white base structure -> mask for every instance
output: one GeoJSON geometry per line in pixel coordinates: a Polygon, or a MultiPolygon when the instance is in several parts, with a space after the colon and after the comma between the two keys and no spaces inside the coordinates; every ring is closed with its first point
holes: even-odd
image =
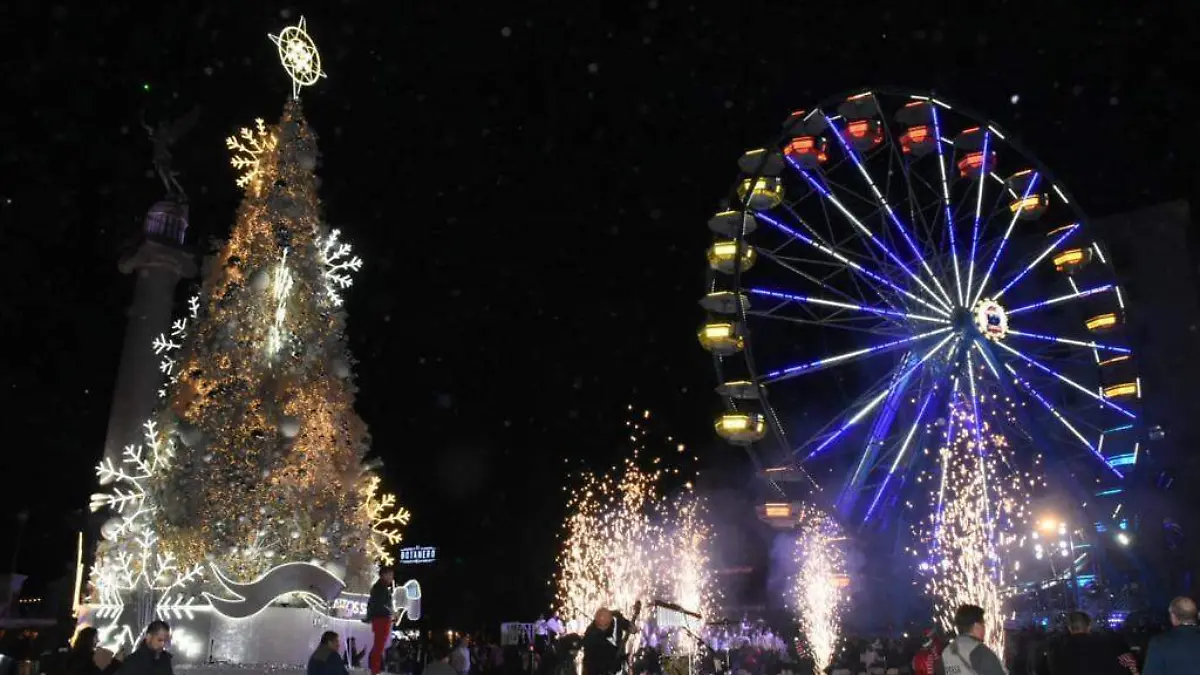
{"type": "MultiPolygon", "coordinates": [[[[102,646],[134,648],[149,616],[167,621],[172,629],[170,649],[176,663],[210,666],[215,662],[237,664],[263,664],[271,668],[305,665],[325,630],[339,633],[342,652],[369,652],[374,638],[369,624],[365,622],[367,595],[345,592],[341,581],[317,565],[286,562],[248,584],[235,584],[213,568],[213,575],[223,585],[225,598],[203,592],[201,601],[166,602],[173,598],[168,592],[155,602],[153,595],[139,597],[134,591],[108,594],[109,602],[83,605],[79,608],[79,624],[97,627],[102,646]]],[[[421,588],[415,579],[395,588],[393,599],[397,622],[406,617],[413,622],[421,618],[421,588]]]]}

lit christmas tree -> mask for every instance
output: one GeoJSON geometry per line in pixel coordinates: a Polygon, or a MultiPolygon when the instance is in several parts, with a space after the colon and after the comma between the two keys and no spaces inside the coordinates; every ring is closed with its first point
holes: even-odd
{"type": "MultiPolygon", "coordinates": [[[[294,95],[276,126],[262,123],[228,140],[245,194],[229,239],[206,264],[200,295],[189,303],[188,315],[154,343],[166,381],[160,393],[164,406],[147,425],[145,443],[127,448],[122,462],[104,461],[97,472],[108,491],[93,496],[93,508],[111,510],[93,570],[94,604],[116,617],[134,595],[161,617],[188,611],[202,590],[218,590],[212,570],[234,581],[249,582],[282,563],[317,561],[353,590],[364,591],[373,578],[376,560],[388,563],[408,516],[391,495],[379,494],[372,464],[363,463],[371,440],[353,406],[355,393],[340,294],[362,262],[321,222],[315,170],[318,157],[315,138],[294,95]]],[[[297,90],[321,77],[319,58],[301,23],[273,38],[297,90]]]]}

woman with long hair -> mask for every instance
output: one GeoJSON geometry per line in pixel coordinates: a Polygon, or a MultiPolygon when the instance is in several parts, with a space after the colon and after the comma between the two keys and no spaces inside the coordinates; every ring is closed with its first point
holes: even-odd
{"type": "Polygon", "coordinates": [[[65,668],[65,675],[112,675],[121,667],[125,652],[123,647],[114,655],[110,650],[98,647],[99,639],[98,631],[93,627],[85,627],[78,632],[66,661],[65,668]]]}

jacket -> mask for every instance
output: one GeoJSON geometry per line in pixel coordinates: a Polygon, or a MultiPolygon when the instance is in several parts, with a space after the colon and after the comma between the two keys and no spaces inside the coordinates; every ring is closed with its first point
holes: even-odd
{"type": "Polygon", "coordinates": [[[1049,668],[1051,675],[1129,675],[1129,671],[1121,662],[1120,657],[1130,651],[1127,647],[1121,645],[1115,637],[1094,633],[1068,635],[1062,642],[1050,648],[1049,661],[1049,668]]]}
{"type": "Polygon", "coordinates": [[[1142,675],[1200,675],[1200,627],[1193,625],[1184,625],[1176,627],[1168,633],[1154,637],[1150,642],[1142,675]]]}
{"type": "Polygon", "coordinates": [[[586,630],[583,639],[583,658],[582,671],[583,675],[612,675],[621,669],[623,662],[623,656],[621,649],[627,633],[631,628],[630,622],[619,615],[614,613],[613,624],[606,630],[602,630],[593,623],[586,630]]]}
{"type": "Polygon", "coordinates": [[[993,651],[985,644],[968,635],[960,635],[947,644],[934,664],[935,675],[1007,675],[1002,663],[993,651]]]}
{"type": "Polygon", "coordinates": [[[117,675],[173,675],[172,660],[171,654],[165,651],[157,652],[147,647],[144,641],[139,643],[137,649],[124,660],[120,668],[116,671],[117,675]]]}
{"type": "Polygon", "coordinates": [[[90,649],[72,650],[64,661],[63,675],[113,675],[122,667],[122,662],[114,659],[103,670],[95,663],[95,651],[90,649]]]}
{"type": "Polygon", "coordinates": [[[307,675],[349,675],[341,656],[334,650],[325,645],[321,645],[313,652],[308,661],[306,671],[307,675]]]}
{"type": "Polygon", "coordinates": [[[378,579],[371,588],[367,606],[366,619],[369,620],[382,617],[394,617],[394,589],[393,585],[378,579]]]}

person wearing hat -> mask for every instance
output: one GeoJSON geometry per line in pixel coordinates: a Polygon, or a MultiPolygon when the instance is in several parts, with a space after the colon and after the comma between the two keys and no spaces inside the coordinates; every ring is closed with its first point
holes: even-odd
{"type": "Polygon", "coordinates": [[[940,654],[940,642],[937,638],[935,631],[931,628],[923,630],[922,641],[922,646],[914,657],[911,665],[914,675],[934,675],[935,664],[940,654]]]}

